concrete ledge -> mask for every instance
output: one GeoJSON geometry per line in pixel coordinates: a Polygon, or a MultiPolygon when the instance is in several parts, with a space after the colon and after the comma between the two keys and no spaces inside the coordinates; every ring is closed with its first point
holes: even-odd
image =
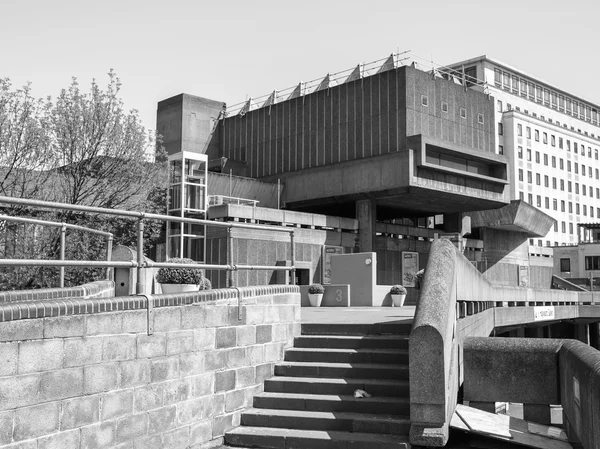
{"type": "Polygon", "coordinates": [[[105,280],[88,283],[74,287],[37,289],[31,290],[10,291],[0,292],[0,303],[7,302],[36,301],[49,299],[72,298],[104,298],[114,296],[114,291],[115,285],[113,281],[105,280]]]}

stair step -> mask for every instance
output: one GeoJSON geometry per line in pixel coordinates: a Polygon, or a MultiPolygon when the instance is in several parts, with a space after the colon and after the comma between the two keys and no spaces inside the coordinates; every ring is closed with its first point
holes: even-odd
{"type": "Polygon", "coordinates": [[[295,338],[294,343],[294,348],[328,348],[332,349],[337,348],[356,349],[363,348],[396,349],[408,349],[409,336],[401,335],[303,335],[295,338]]]}
{"type": "Polygon", "coordinates": [[[299,410],[331,412],[344,412],[378,414],[405,416],[409,416],[409,412],[410,406],[408,398],[388,397],[383,397],[373,396],[369,398],[356,398],[352,395],[335,395],[291,393],[279,393],[266,392],[258,394],[254,398],[254,408],[299,410]]]}
{"type": "Polygon", "coordinates": [[[407,435],[410,427],[410,420],[406,417],[391,415],[343,412],[329,412],[294,410],[268,409],[258,409],[254,408],[242,412],[241,421],[242,426],[263,427],[272,427],[290,429],[338,431],[349,431],[356,432],[407,435]]]}
{"type": "Polygon", "coordinates": [[[333,378],[345,377],[381,379],[400,379],[407,380],[409,372],[407,365],[384,364],[352,363],[297,362],[283,362],[275,365],[275,375],[281,376],[304,377],[335,377],[333,378]]]}
{"type": "Polygon", "coordinates": [[[291,448],[300,449],[331,448],[358,449],[410,449],[407,437],[398,435],[384,435],[368,433],[287,429],[252,427],[239,427],[225,434],[226,444],[245,447],[258,447],[278,449],[287,449],[291,448]]]}
{"type": "Polygon", "coordinates": [[[408,350],[404,349],[387,349],[365,348],[354,349],[344,348],[292,348],[285,351],[285,361],[313,362],[356,363],[408,364],[408,350]]]}
{"type": "Polygon", "coordinates": [[[288,393],[325,394],[352,395],[356,389],[361,389],[366,391],[374,396],[399,397],[407,397],[409,392],[409,384],[407,380],[392,379],[336,378],[302,377],[291,376],[287,377],[279,376],[275,376],[265,380],[264,388],[265,392],[288,393]]]}
{"type": "Polygon", "coordinates": [[[301,330],[302,335],[316,334],[321,335],[327,334],[330,335],[372,335],[370,334],[381,335],[385,334],[394,335],[409,335],[412,328],[412,320],[404,320],[401,322],[365,323],[302,323],[301,330]]]}

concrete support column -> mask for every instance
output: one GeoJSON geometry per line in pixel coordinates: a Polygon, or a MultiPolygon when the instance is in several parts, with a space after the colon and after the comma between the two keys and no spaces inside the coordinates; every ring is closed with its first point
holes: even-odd
{"type": "Polygon", "coordinates": [[[589,344],[590,343],[589,334],[589,326],[586,324],[577,324],[576,327],[575,331],[576,335],[575,338],[585,344],[589,344]]]}
{"type": "Polygon", "coordinates": [[[365,200],[360,200],[356,201],[356,217],[359,223],[359,248],[360,252],[374,252],[374,239],[376,232],[376,202],[372,199],[367,199],[365,200]]]}
{"type": "Polygon", "coordinates": [[[495,406],[495,402],[487,402],[473,401],[469,401],[469,406],[483,411],[491,413],[495,413],[496,409],[495,406]]]}
{"type": "Polygon", "coordinates": [[[523,420],[535,422],[540,424],[549,425],[551,424],[551,409],[549,405],[545,404],[523,404],[523,420]]]}

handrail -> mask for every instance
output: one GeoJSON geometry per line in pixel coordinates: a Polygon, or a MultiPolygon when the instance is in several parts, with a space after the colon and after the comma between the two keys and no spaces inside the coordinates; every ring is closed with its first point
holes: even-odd
{"type": "MultiPolygon", "coordinates": [[[[62,275],[65,266],[132,267],[137,267],[137,277],[136,290],[139,295],[145,293],[145,284],[141,282],[144,269],[152,267],[191,268],[199,268],[215,270],[226,270],[232,273],[238,270],[271,270],[290,271],[292,275],[292,285],[295,285],[295,228],[278,227],[266,225],[250,224],[235,222],[224,222],[132,211],[78,205],[10,197],[0,196],[0,204],[18,205],[48,209],[67,210],[134,218],[138,218],[137,229],[137,248],[138,254],[136,262],[125,262],[129,265],[122,265],[122,262],[111,262],[110,257],[112,245],[112,233],[109,237],[109,248],[106,262],[64,260],[64,252],[61,248],[61,261],[56,261],[25,259],[0,259],[0,266],[20,266],[24,265],[37,266],[60,266],[62,275]],[[231,229],[235,228],[272,231],[288,233],[290,237],[291,252],[291,265],[287,266],[249,265],[233,265],[233,251],[228,252],[229,263],[224,265],[210,264],[181,264],[159,263],[145,260],[143,252],[143,238],[144,220],[156,220],[170,222],[188,223],[227,228],[229,236],[229,244],[232,244],[231,229]]],[[[230,276],[230,286],[234,288],[233,276],[230,276]]],[[[60,224],[64,232],[66,227],[60,224]]],[[[61,280],[61,288],[65,282],[61,280]]]]}
{"type": "MultiPolygon", "coordinates": [[[[112,248],[113,234],[109,232],[103,231],[63,222],[55,222],[44,220],[4,215],[0,215],[0,221],[7,221],[19,223],[32,224],[44,226],[57,227],[61,228],[60,241],[60,250],[59,257],[61,261],[64,261],[66,241],[66,230],[69,229],[96,234],[101,235],[106,237],[107,252],[106,257],[107,261],[110,261],[112,256],[112,248]]],[[[65,276],[64,265],[59,265],[60,269],[59,279],[60,287],[64,287],[64,278],[65,276]]],[[[112,266],[107,265],[106,278],[111,279],[111,270],[112,266]]]]}

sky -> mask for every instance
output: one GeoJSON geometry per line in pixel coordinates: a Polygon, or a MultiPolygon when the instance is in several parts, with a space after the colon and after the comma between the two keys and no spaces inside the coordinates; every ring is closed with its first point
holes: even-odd
{"type": "Polygon", "coordinates": [[[94,78],[102,87],[108,84],[108,71],[113,68],[122,82],[121,96],[127,109],[138,109],[143,124],[149,129],[155,130],[157,102],[183,92],[224,102],[231,106],[250,97],[257,97],[363,63],[381,59],[394,52],[410,51],[411,55],[444,65],[482,55],[496,59],[594,103],[600,104],[600,60],[596,53],[600,37],[598,0],[547,1],[423,0],[320,1],[250,0],[207,1],[203,0],[102,0],[0,0],[0,78],[10,78],[15,88],[30,82],[36,97],[56,96],[76,77],[81,87],[87,89],[94,78]]]}

